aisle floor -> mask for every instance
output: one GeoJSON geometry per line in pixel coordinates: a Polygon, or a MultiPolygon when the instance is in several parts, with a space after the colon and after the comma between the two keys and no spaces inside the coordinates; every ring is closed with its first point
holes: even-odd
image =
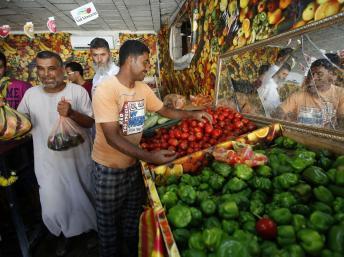
{"type": "MultiPolygon", "coordinates": [[[[65,256],[66,257],[98,257],[98,245],[91,249],[87,249],[86,244],[86,243],[83,237],[79,237],[79,238],[74,239],[69,251],[65,256]]],[[[32,256],[33,257],[45,257],[50,256],[54,257],[55,255],[55,251],[57,243],[57,239],[51,235],[49,235],[44,238],[40,240],[38,244],[33,251],[32,256]]]]}

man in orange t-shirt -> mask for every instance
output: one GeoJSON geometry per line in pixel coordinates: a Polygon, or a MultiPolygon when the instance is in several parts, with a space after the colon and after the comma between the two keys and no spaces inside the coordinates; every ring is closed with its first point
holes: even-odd
{"type": "Polygon", "coordinates": [[[96,167],[94,173],[96,206],[99,238],[100,244],[100,257],[107,257],[124,256],[129,257],[138,255],[138,235],[139,217],[141,213],[145,192],[141,172],[137,160],[143,160],[150,163],[161,164],[171,161],[177,157],[174,151],[164,150],[153,152],[148,152],[138,147],[141,139],[146,111],[151,112],[157,112],[163,116],[173,119],[193,118],[200,120],[207,119],[211,122],[211,117],[208,113],[200,111],[192,112],[171,109],[163,106],[162,102],[146,84],[142,82],[149,68],[149,48],[141,42],[134,40],[128,40],[121,47],[119,53],[119,61],[120,69],[119,73],[104,80],[98,85],[93,97],[93,106],[96,125],[96,134],[92,156],[96,167]]]}
{"type": "Polygon", "coordinates": [[[344,85],[339,85],[340,87],[333,85],[336,80],[336,74],[334,71],[335,68],[330,59],[318,59],[313,63],[305,81],[305,88],[301,91],[295,93],[288,97],[278,108],[274,114],[274,117],[313,126],[337,129],[344,129],[344,85]]]}

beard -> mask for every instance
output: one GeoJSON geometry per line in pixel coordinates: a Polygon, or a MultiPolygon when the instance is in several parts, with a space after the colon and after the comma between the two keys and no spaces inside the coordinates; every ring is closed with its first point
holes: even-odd
{"type": "Polygon", "coordinates": [[[112,58],[110,57],[108,61],[104,64],[98,63],[93,62],[93,67],[95,71],[96,74],[105,75],[110,69],[112,62],[112,58]]]}

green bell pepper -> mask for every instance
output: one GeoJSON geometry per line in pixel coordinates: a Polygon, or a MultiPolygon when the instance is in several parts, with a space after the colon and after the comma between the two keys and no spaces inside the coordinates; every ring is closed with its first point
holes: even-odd
{"type": "Polygon", "coordinates": [[[289,225],[282,225],[277,227],[277,241],[279,245],[284,246],[288,245],[293,244],[296,242],[295,231],[293,226],[289,225]]]}
{"type": "Polygon", "coordinates": [[[275,209],[270,212],[269,215],[278,225],[283,225],[290,224],[290,223],[292,220],[292,215],[289,209],[285,208],[277,208],[279,209],[275,209]]]}
{"type": "Polygon", "coordinates": [[[261,202],[257,200],[254,200],[250,202],[250,212],[255,215],[258,216],[262,215],[264,212],[264,204],[261,202]]]}
{"type": "Polygon", "coordinates": [[[334,222],[334,218],[330,215],[326,213],[319,211],[314,211],[310,216],[310,222],[315,229],[319,231],[326,231],[334,222]]]}
{"type": "Polygon", "coordinates": [[[185,185],[195,186],[196,182],[195,177],[189,174],[183,174],[180,179],[180,183],[187,184],[185,185]]]}
{"type": "Polygon", "coordinates": [[[232,236],[235,239],[240,241],[244,243],[248,249],[250,255],[255,256],[259,256],[260,254],[260,245],[259,247],[257,236],[256,236],[249,232],[242,230],[239,229],[234,232],[232,236]]]}
{"type": "Polygon", "coordinates": [[[300,231],[298,230],[302,229],[306,228],[306,221],[305,217],[299,214],[294,214],[292,217],[292,224],[295,229],[295,231],[300,231]]]}
{"type": "Polygon", "coordinates": [[[344,213],[344,198],[340,197],[336,197],[333,203],[333,208],[336,213],[344,213]]]}
{"type": "Polygon", "coordinates": [[[184,202],[189,205],[193,204],[196,200],[196,192],[194,188],[192,186],[188,185],[181,185],[178,191],[178,195],[180,199],[184,202]]]}
{"type": "Polygon", "coordinates": [[[326,249],[322,250],[322,251],[320,256],[323,257],[343,257],[343,255],[339,253],[331,251],[327,249],[326,249]]]}
{"type": "Polygon", "coordinates": [[[296,244],[291,244],[293,245],[289,245],[286,250],[287,250],[288,254],[289,252],[289,257],[305,257],[305,255],[304,251],[301,246],[296,244]]]}
{"type": "Polygon", "coordinates": [[[230,167],[228,164],[221,162],[215,161],[212,163],[212,167],[215,172],[224,177],[228,177],[232,171],[231,165],[230,167]]]}
{"type": "Polygon", "coordinates": [[[198,190],[203,191],[205,191],[209,189],[209,184],[205,183],[201,183],[198,188],[198,190]]]}
{"type": "Polygon", "coordinates": [[[235,169],[234,171],[236,176],[241,179],[244,180],[250,180],[253,176],[253,169],[247,165],[245,164],[237,164],[236,166],[235,164],[235,169]]]}
{"type": "Polygon", "coordinates": [[[298,183],[299,177],[297,174],[289,173],[285,173],[276,177],[277,182],[281,188],[285,189],[289,189],[292,186],[296,185],[298,183]]]}
{"type": "Polygon", "coordinates": [[[333,211],[332,210],[330,206],[324,203],[320,202],[314,202],[310,204],[311,209],[314,211],[320,211],[328,214],[332,214],[333,211]]]}
{"type": "Polygon", "coordinates": [[[302,204],[298,204],[294,205],[290,207],[290,211],[294,214],[299,214],[307,216],[311,213],[311,208],[310,210],[309,206],[302,204]]]}
{"type": "Polygon", "coordinates": [[[234,218],[238,217],[239,213],[239,209],[236,203],[237,202],[231,201],[225,201],[219,205],[219,215],[223,218],[231,219],[234,218]]]}
{"type": "Polygon", "coordinates": [[[261,245],[262,253],[261,257],[262,256],[277,256],[277,254],[279,250],[277,246],[274,242],[264,240],[261,245]]]}
{"type": "Polygon", "coordinates": [[[178,177],[174,175],[171,175],[167,177],[166,182],[167,185],[177,184],[179,180],[179,177],[178,177]]]}
{"type": "Polygon", "coordinates": [[[210,187],[214,189],[215,190],[220,190],[222,187],[225,181],[225,178],[222,176],[218,174],[215,174],[210,177],[209,182],[210,187]]]}
{"type": "Polygon", "coordinates": [[[319,186],[319,187],[313,189],[314,197],[315,195],[316,199],[320,201],[330,205],[334,201],[334,197],[331,191],[327,189],[327,188],[323,186],[319,186]]]}
{"type": "Polygon", "coordinates": [[[249,257],[251,256],[247,248],[246,244],[240,241],[235,239],[230,238],[222,241],[219,247],[217,248],[216,253],[216,257],[249,257]]]}
{"type": "Polygon", "coordinates": [[[329,181],[329,180],[323,169],[319,167],[315,166],[310,166],[304,171],[302,175],[305,180],[314,185],[326,185],[329,181]]]}
{"type": "Polygon", "coordinates": [[[298,150],[295,152],[295,156],[289,161],[290,166],[291,165],[295,172],[299,173],[303,171],[306,168],[314,164],[315,162],[316,153],[315,153],[311,151],[304,150],[302,149],[303,150],[298,150]]]}
{"type": "Polygon", "coordinates": [[[320,158],[318,160],[317,164],[325,170],[329,169],[330,168],[332,164],[332,160],[329,158],[324,156],[320,156],[320,158]]]}
{"type": "Polygon", "coordinates": [[[158,194],[161,199],[162,197],[166,192],[167,191],[165,186],[159,186],[157,189],[158,194]]]}
{"type": "Polygon", "coordinates": [[[242,229],[251,233],[256,233],[256,222],[252,221],[247,221],[249,222],[245,222],[242,226],[242,229]]]}
{"type": "Polygon", "coordinates": [[[222,220],[222,227],[223,231],[227,233],[228,235],[232,235],[233,234],[235,230],[239,229],[239,223],[237,221],[233,220],[222,220]]]}
{"type": "Polygon", "coordinates": [[[272,170],[269,166],[265,165],[261,165],[263,166],[259,166],[257,170],[257,174],[260,176],[265,177],[271,177],[272,175],[272,170]]]}
{"type": "Polygon", "coordinates": [[[344,155],[340,155],[342,156],[338,156],[335,162],[333,163],[332,167],[335,168],[339,168],[343,166],[344,166],[344,155]]]}
{"type": "Polygon", "coordinates": [[[344,225],[342,224],[340,225],[336,225],[331,227],[328,233],[328,238],[327,242],[328,246],[332,251],[344,254],[344,225]]]}
{"type": "Polygon", "coordinates": [[[210,251],[214,251],[217,247],[218,248],[221,242],[223,234],[223,232],[220,228],[214,227],[212,228],[204,229],[202,233],[202,238],[205,245],[210,251]]]}
{"type": "Polygon", "coordinates": [[[337,168],[335,174],[335,183],[340,186],[344,186],[344,166],[340,166],[342,167],[341,169],[337,168]]]}
{"type": "Polygon", "coordinates": [[[209,216],[215,213],[216,211],[216,204],[213,200],[209,199],[202,201],[200,206],[203,213],[209,216]]]}
{"type": "Polygon", "coordinates": [[[204,223],[203,227],[206,229],[207,228],[217,227],[220,228],[222,227],[221,224],[220,220],[216,217],[213,216],[208,218],[204,221],[204,223]]]}
{"type": "Polygon", "coordinates": [[[283,193],[275,194],[273,197],[273,202],[277,203],[278,204],[282,207],[290,208],[289,207],[296,204],[297,202],[297,201],[293,194],[289,192],[281,192],[283,193]]]}
{"type": "Polygon", "coordinates": [[[264,203],[266,203],[268,198],[266,193],[260,190],[257,190],[253,192],[251,196],[251,200],[258,200],[264,203]]]}
{"type": "Polygon", "coordinates": [[[188,245],[190,249],[201,250],[199,251],[204,251],[206,247],[203,241],[202,233],[200,232],[193,232],[190,236],[188,241],[188,245]]]}
{"type": "Polygon", "coordinates": [[[330,182],[335,183],[336,179],[336,171],[338,171],[334,168],[330,168],[332,169],[329,169],[326,173],[330,181],[330,182]]]}
{"type": "Polygon", "coordinates": [[[204,183],[208,183],[210,178],[214,173],[210,167],[207,167],[203,168],[200,175],[201,179],[202,182],[204,183]]]}
{"type": "Polygon", "coordinates": [[[309,199],[312,195],[312,189],[310,185],[304,183],[300,183],[290,188],[290,191],[294,193],[299,199],[303,201],[308,202],[309,199]]]}
{"type": "Polygon", "coordinates": [[[297,143],[295,143],[297,142],[287,137],[284,137],[283,143],[283,147],[289,149],[295,149],[297,143]]]}
{"type": "Polygon", "coordinates": [[[196,194],[196,200],[198,203],[202,203],[201,202],[210,198],[210,195],[208,191],[197,191],[196,194]]]}
{"type": "Polygon", "coordinates": [[[207,257],[207,255],[204,251],[200,250],[192,249],[188,249],[184,251],[182,255],[184,257],[207,257]]]}
{"type": "Polygon", "coordinates": [[[344,224],[344,213],[336,213],[334,216],[334,218],[336,222],[344,224]]]}
{"type": "Polygon", "coordinates": [[[189,230],[184,228],[178,228],[172,231],[173,235],[173,236],[175,240],[179,247],[180,246],[185,246],[188,241],[189,238],[191,234],[189,230]]]}
{"type": "Polygon", "coordinates": [[[179,188],[177,185],[173,184],[171,185],[170,185],[166,187],[166,191],[171,191],[177,193],[179,188]]]}
{"type": "Polygon", "coordinates": [[[246,188],[247,187],[247,183],[243,180],[240,179],[236,177],[230,179],[225,185],[222,190],[222,193],[225,194],[225,193],[238,192],[246,188]]]}
{"type": "Polygon", "coordinates": [[[328,188],[332,193],[333,195],[341,197],[344,197],[344,188],[343,186],[333,185],[329,185],[328,188]]]}
{"type": "Polygon", "coordinates": [[[203,216],[201,211],[198,209],[194,207],[190,207],[191,215],[192,215],[192,219],[190,224],[194,226],[199,226],[201,224],[203,216]]]}
{"type": "Polygon", "coordinates": [[[270,179],[263,177],[253,177],[251,181],[251,185],[256,189],[264,191],[270,191],[272,187],[272,181],[271,183],[270,179]]]}
{"type": "Polygon", "coordinates": [[[192,219],[192,217],[190,209],[188,207],[181,205],[176,205],[169,209],[167,216],[168,220],[174,227],[179,228],[183,228],[187,226],[188,226],[192,219]]]}
{"type": "Polygon", "coordinates": [[[166,191],[168,192],[164,193],[161,199],[162,204],[168,209],[172,207],[177,204],[178,198],[176,193],[172,191],[166,191]]]}
{"type": "Polygon", "coordinates": [[[240,223],[245,224],[243,223],[250,222],[255,222],[255,217],[249,212],[241,211],[240,214],[239,219],[240,223]]]}
{"type": "Polygon", "coordinates": [[[301,246],[305,251],[307,253],[312,255],[316,255],[320,253],[324,246],[324,240],[322,236],[315,230],[306,228],[307,229],[302,229],[297,232],[297,237],[299,240],[301,246]]]}

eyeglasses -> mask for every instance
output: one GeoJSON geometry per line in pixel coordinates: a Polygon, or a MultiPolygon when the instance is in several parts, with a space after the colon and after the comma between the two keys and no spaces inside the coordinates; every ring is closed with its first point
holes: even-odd
{"type": "Polygon", "coordinates": [[[74,71],[70,71],[72,72],[67,72],[67,75],[71,75],[75,73],[74,71]]]}

